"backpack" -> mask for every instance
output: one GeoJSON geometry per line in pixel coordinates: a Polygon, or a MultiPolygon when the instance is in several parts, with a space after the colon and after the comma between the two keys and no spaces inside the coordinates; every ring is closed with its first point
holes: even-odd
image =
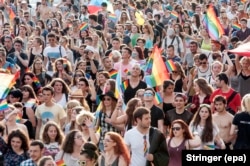
{"type": "MultiPolygon", "coordinates": [[[[52,63],[50,57],[48,57],[49,62],[48,67],[48,71],[53,71],[52,63]]],[[[61,45],[60,44],[59,49],[60,57],[62,57],[61,49],[61,45]]]]}
{"type": "MultiPolygon", "coordinates": [[[[177,50],[180,57],[181,52],[180,47],[180,40],[178,36],[174,36],[174,38],[172,40],[170,45],[172,45],[176,37],[177,41],[178,48],[177,49],[177,50]]],[[[167,48],[167,36],[165,39],[165,48],[167,48]]]]}
{"type": "Polygon", "coordinates": [[[233,99],[236,95],[237,93],[237,91],[233,91],[233,92],[229,97],[227,100],[227,106],[226,110],[233,115],[235,115],[235,111],[231,108],[230,109],[229,104],[233,99]]]}

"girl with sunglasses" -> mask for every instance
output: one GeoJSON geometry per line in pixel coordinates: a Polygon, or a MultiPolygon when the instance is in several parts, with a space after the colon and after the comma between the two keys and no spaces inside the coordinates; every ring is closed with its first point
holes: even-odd
{"type": "Polygon", "coordinates": [[[97,151],[98,149],[96,145],[90,142],[86,142],[88,143],[85,143],[82,150],[80,154],[80,158],[78,162],[79,164],[79,166],[96,166],[97,161],[98,157],[98,153],[97,151]]]}
{"type": "Polygon", "coordinates": [[[94,124],[95,120],[95,118],[93,114],[89,112],[85,111],[83,111],[78,115],[77,116],[76,121],[77,125],[79,125],[80,130],[83,134],[83,138],[88,142],[91,142],[95,144],[96,146],[98,143],[100,138],[100,134],[97,132],[96,132],[94,124]]]}
{"type": "Polygon", "coordinates": [[[190,130],[193,132],[197,132],[201,139],[201,146],[196,149],[200,149],[207,150],[221,149],[225,149],[225,145],[223,141],[220,137],[219,134],[219,130],[216,124],[213,122],[212,117],[212,112],[209,104],[201,104],[198,110],[195,114],[189,126],[190,130]]]}
{"type": "Polygon", "coordinates": [[[201,142],[200,137],[199,137],[197,132],[195,132],[192,134],[189,129],[188,126],[183,120],[179,119],[178,120],[174,120],[171,125],[170,135],[171,136],[167,138],[167,143],[169,155],[170,156],[169,161],[169,166],[180,166],[183,164],[182,163],[180,159],[182,155],[182,150],[186,150],[194,148],[200,146],[201,142]]]}

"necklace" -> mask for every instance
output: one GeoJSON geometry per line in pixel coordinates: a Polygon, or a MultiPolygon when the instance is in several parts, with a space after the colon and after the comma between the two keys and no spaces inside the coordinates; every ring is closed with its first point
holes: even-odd
{"type": "Polygon", "coordinates": [[[174,140],[173,138],[172,140],[177,151],[179,151],[179,145],[178,147],[174,140]]]}

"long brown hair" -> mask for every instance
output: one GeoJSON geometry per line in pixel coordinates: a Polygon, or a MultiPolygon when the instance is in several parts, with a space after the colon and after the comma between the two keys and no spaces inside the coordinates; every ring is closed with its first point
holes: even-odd
{"type": "MultiPolygon", "coordinates": [[[[185,130],[184,131],[183,135],[184,139],[192,139],[193,137],[191,134],[191,133],[188,126],[183,120],[179,119],[175,120],[174,120],[171,125],[171,128],[172,128],[174,124],[178,124],[182,126],[180,127],[185,130]]],[[[173,130],[171,129],[170,134],[170,138],[174,137],[173,130]]]]}
{"type": "Polygon", "coordinates": [[[198,78],[194,80],[194,83],[196,83],[202,92],[206,94],[207,95],[211,95],[213,93],[213,89],[211,85],[209,85],[207,81],[203,78],[198,78]]]}
{"type": "Polygon", "coordinates": [[[133,117],[133,113],[137,106],[138,102],[142,101],[138,98],[133,98],[128,101],[126,111],[125,110],[127,117],[127,124],[132,124],[132,126],[134,121],[133,117]]]}
{"type": "Polygon", "coordinates": [[[54,121],[50,121],[48,122],[47,122],[44,128],[42,135],[42,140],[45,144],[49,144],[51,141],[48,135],[48,131],[51,126],[55,127],[57,132],[57,137],[56,135],[55,141],[59,143],[59,145],[61,145],[64,137],[63,138],[63,134],[61,130],[57,124],[58,123],[52,122],[54,121]]]}
{"type": "Polygon", "coordinates": [[[125,165],[129,165],[130,161],[130,154],[126,145],[122,137],[118,133],[112,132],[107,132],[106,135],[109,135],[111,140],[112,140],[116,143],[116,147],[114,149],[115,154],[120,155],[124,158],[127,164],[125,165]]]}
{"type": "Polygon", "coordinates": [[[213,140],[213,129],[214,125],[213,127],[212,116],[212,112],[210,106],[207,104],[201,104],[198,110],[195,114],[191,122],[191,123],[196,129],[199,124],[201,120],[201,118],[199,114],[202,108],[204,108],[204,107],[208,109],[209,113],[209,115],[207,119],[206,120],[205,124],[201,137],[202,142],[208,142],[213,140]]]}

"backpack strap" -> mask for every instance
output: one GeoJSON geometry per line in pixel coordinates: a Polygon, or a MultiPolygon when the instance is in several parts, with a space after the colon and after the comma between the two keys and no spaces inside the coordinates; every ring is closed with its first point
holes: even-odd
{"type": "Polygon", "coordinates": [[[61,45],[60,44],[59,49],[60,57],[62,57],[61,49],[61,45]]]}
{"type": "Polygon", "coordinates": [[[236,95],[238,93],[235,91],[234,90],[227,100],[227,105],[229,105],[229,104],[233,99],[236,95]]]}

